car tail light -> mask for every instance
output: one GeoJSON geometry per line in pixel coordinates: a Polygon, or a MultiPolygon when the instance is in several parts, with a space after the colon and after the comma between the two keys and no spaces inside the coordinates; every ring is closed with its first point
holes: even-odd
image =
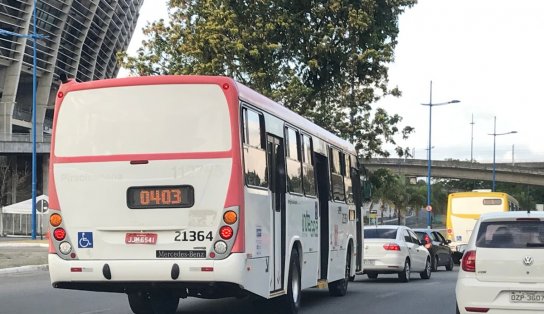
{"type": "Polygon", "coordinates": [[[233,235],[233,229],[229,226],[224,226],[220,228],[220,232],[219,232],[222,239],[226,240],[230,239],[233,235]]]}
{"type": "Polygon", "coordinates": [[[56,228],[53,233],[54,237],[57,241],[63,241],[66,236],[66,231],[62,228],[56,228]]]}
{"type": "Polygon", "coordinates": [[[476,266],[476,251],[474,250],[470,250],[472,251],[468,251],[463,255],[462,262],[462,270],[468,272],[475,272],[476,266]]]}
{"type": "Polygon", "coordinates": [[[428,236],[430,235],[425,234],[424,237],[424,246],[428,249],[432,247],[432,242],[430,237],[428,236]]]}
{"type": "Polygon", "coordinates": [[[395,243],[388,243],[383,245],[384,249],[388,251],[399,251],[401,250],[399,245],[395,243]]]}

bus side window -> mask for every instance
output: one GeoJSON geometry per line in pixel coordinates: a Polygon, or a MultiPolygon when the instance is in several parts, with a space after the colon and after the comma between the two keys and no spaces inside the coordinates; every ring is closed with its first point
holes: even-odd
{"type": "Polygon", "coordinates": [[[266,152],[264,148],[265,142],[263,141],[264,135],[264,117],[259,113],[247,108],[243,108],[242,113],[242,129],[243,148],[244,157],[245,181],[248,186],[261,187],[268,187],[266,152]]]}
{"type": "Polygon", "coordinates": [[[302,173],[301,160],[300,147],[299,132],[289,127],[285,127],[285,135],[287,142],[287,156],[286,160],[287,172],[287,179],[288,191],[293,193],[302,194],[302,173]]]}
{"type": "Polygon", "coordinates": [[[307,135],[302,134],[303,152],[303,187],[305,195],[315,197],[316,195],[316,191],[315,176],[313,162],[313,147],[312,138],[307,135]]]}
{"type": "Polygon", "coordinates": [[[350,155],[345,155],[344,172],[344,182],[345,188],[346,202],[349,204],[354,204],[354,200],[352,186],[351,169],[354,165],[351,165],[350,155]]]}
{"type": "Polygon", "coordinates": [[[330,159],[331,179],[331,197],[334,201],[345,202],[345,194],[344,183],[341,164],[344,164],[341,161],[341,154],[337,149],[331,148],[329,150],[330,159]]]}

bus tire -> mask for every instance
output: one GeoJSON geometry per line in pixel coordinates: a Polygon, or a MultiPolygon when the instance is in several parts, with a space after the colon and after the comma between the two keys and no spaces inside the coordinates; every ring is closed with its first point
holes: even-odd
{"type": "Polygon", "coordinates": [[[164,290],[159,290],[161,291],[156,291],[152,293],[151,298],[151,306],[154,314],[172,314],[176,313],[178,307],[179,301],[179,297],[174,295],[170,291],[164,290]]]}
{"type": "Polygon", "coordinates": [[[146,293],[138,292],[136,293],[130,293],[128,294],[128,298],[129,304],[131,309],[134,314],[153,314],[153,310],[151,306],[151,300],[148,294],[146,293]]]}
{"type": "Polygon", "coordinates": [[[347,292],[348,285],[350,277],[351,265],[351,251],[352,250],[348,249],[346,259],[345,275],[344,278],[333,282],[329,283],[328,287],[329,289],[329,294],[332,296],[345,296],[347,292]]]}
{"type": "Polygon", "coordinates": [[[297,249],[293,249],[291,253],[290,261],[289,266],[289,272],[287,284],[287,294],[279,298],[278,306],[281,313],[292,314],[297,314],[300,307],[301,301],[301,273],[299,255],[297,249]]]}

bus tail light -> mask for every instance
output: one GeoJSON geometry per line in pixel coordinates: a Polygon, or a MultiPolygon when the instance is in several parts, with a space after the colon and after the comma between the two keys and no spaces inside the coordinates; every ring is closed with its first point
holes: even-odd
{"type": "Polygon", "coordinates": [[[55,240],[60,241],[64,240],[64,239],[66,236],[66,231],[62,228],[56,228],[53,233],[55,240]]]}
{"type": "Polygon", "coordinates": [[[476,250],[466,251],[462,258],[462,270],[466,272],[475,272],[476,266],[476,250]]]}
{"type": "Polygon", "coordinates": [[[221,227],[219,232],[222,239],[227,240],[229,240],[233,235],[233,229],[229,226],[224,226],[222,227],[221,227]]]}
{"type": "Polygon", "coordinates": [[[226,211],[223,216],[223,219],[225,223],[230,225],[234,224],[237,220],[238,218],[236,212],[229,210],[230,211],[226,211]]]}
{"type": "Polygon", "coordinates": [[[72,251],[72,246],[69,242],[63,241],[65,242],[60,243],[59,248],[59,250],[62,254],[67,255],[72,251]]]}
{"type": "Polygon", "coordinates": [[[60,226],[60,225],[62,222],[62,217],[58,213],[55,213],[51,214],[49,219],[51,226],[56,227],[60,226]]]}
{"type": "Polygon", "coordinates": [[[217,241],[214,245],[214,251],[218,254],[225,254],[227,251],[227,244],[223,241],[219,240],[221,241],[217,241]]]}

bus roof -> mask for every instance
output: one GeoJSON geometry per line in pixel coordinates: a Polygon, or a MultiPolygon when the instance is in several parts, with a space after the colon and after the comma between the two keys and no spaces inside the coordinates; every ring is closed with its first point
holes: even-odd
{"type": "Polygon", "coordinates": [[[342,139],[276,102],[240,83],[233,80],[232,78],[221,76],[181,75],[164,75],[162,76],[145,76],[107,79],[77,83],[74,81],[61,85],[61,91],[66,92],[79,90],[101,88],[125,86],[168,84],[216,84],[221,85],[225,83],[235,83],[238,91],[239,98],[264,111],[277,117],[302,130],[352,154],[357,155],[353,145],[347,141],[342,139]]]}
{"type": "Polygon", "coordinates": [[[448,197],[451,198],[456,198],[477,197],[502,197],[513,198],[512,196],[504,192],[490,192],[484,191],[486,192],[480,191],[472,191],[470,192],[460,192],[450,193],[448,197]]]}
{"type": "Polygon", "coordinates": [[[350,153],[356,155],[355,149],[353,145],[345,140],[342,139],[307,119],[297,114],[286,107],[272,100],[261,94],[242,84],[237,82],[240,99],[246,101],[252,105],[277,117],[295,126],[308,133],[313,135],[350,153]]]}

